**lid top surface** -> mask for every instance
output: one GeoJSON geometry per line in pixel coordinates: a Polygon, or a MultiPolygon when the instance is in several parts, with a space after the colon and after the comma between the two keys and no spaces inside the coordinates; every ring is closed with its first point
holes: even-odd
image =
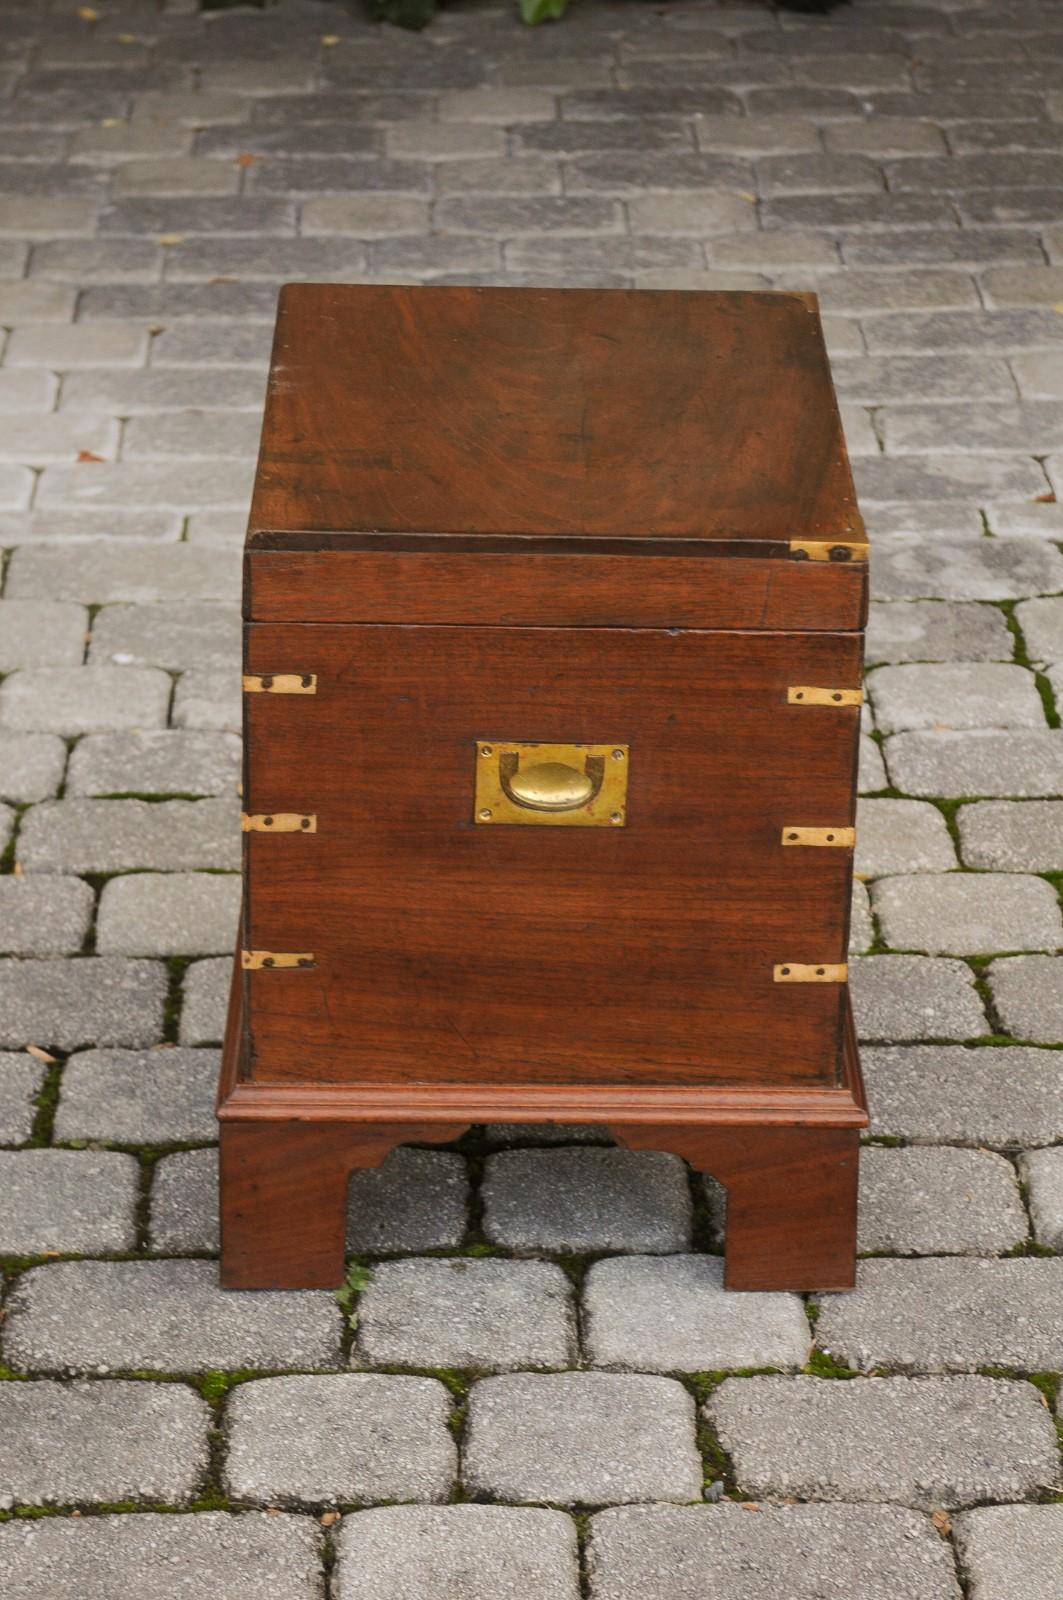
{"type": "Polygon", "coordinates": [[[251,532],[360,532],[553,537],[719,540],[839,539],[863,537],[814,296],[778,293],[293,284],[282,290],[251,520],[251,532]]]}

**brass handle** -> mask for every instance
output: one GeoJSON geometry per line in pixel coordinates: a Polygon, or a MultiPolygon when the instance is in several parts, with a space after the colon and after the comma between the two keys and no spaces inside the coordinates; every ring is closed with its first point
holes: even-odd
{"type": "Polygon", "coordinates": [[[597,744],[477,739],[476,748],[475,790],[473,820],[477,825],[509,825],[562,827],[583,826],[616,828],[625,826],[629,750],[627,744],[597,744]]]}
{"type": "Polygon", "coordinates": [[[559,760],[533,761],[522,767],[519,752],[510,751],[499,757],[499,780],[504,793],[516,805],[535,811],[560,812],[575,810],[591,801],[601,788],[605,764],[601,757],[587,755],[582,772],[578,767],[559,760]]]}

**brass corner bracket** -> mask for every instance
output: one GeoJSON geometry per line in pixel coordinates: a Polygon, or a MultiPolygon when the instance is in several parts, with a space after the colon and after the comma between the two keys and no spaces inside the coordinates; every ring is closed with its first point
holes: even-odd
{"type": "Polygon", "coordinates": [[[242,679],[242,688],[245,693],[263,693],[283,695],[316,695],[317,679],[316,674],[243,674],[242,679]]]}
{"type": "Polygon", "coordinates": [[[775,983],[842,983],[847,981],[848,971],[847,963],[829,964],[814,964],[787,963],[774,966],[773,975],[775,983]]]}
{"type": "Polygon", "coordinates": [[[799,685],[787,687],[787,703],[797,705],[846,706],[860,706],[863,701],[863,691],[859,688],[839,688],[799,685]]]}
{"type": "Polygon", "coordinates": [[[818,540],[790,539],[789,544],[790,555],[797,559],[802,559],[840,563],[849,562],[867,562],[869,555],[869,543],[860,541],[840,540],[818,540]]]}
{"type": "Polygon", "coordinates": [[[315,957],[313,953],[301,953],[279,952],[243,949],[241,953],[241,965],[244,970],[251,971],[266,969],[307,969],[315,966],[315,957]]]}
{"type": "Polygon", "coordinates": [[[266,814],[255,814],[241,813],[241,828],[243,832],[302,833],[315,833],[317,829],[317,814],[272,813],[266,814]]]}
{"type": "Polygon", "coordinates": [[[785,826],[781,833],[782,846],[793,847],[797,846],[851,848],[855,845],[855,827],[819,828],[815,827],[785,826]]]}

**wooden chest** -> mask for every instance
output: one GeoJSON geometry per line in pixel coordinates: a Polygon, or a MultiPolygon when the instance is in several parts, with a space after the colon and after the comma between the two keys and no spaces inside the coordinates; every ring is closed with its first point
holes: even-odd
{"type": "Polygon", "coordinates": [[[245,898],[220,1096],[224,1282],[244,1286],[327,1285],[341,1280],[346,1178],[402,1141],[450,1140],[481,1121],[598,1122],[628,1146],[674,1150],[728,1186],[727,1281],[731,1287],[842,1288],[852,1283],[857,1144],[866,1116],[845,981],[868,560],[813,295],[294,285],[282,292],[245,562],[245,898]]]}

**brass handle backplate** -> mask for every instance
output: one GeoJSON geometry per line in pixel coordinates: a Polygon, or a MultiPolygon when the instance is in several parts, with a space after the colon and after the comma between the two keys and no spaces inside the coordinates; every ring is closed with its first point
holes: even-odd
{"type": "Polygon", "coordinates": [[[476,741],[474,821],[480,825],[505,824],[549,826],[625,826],[629,746],[619,744],[557,744],[528,741],[483,740],[476,741]]]}

